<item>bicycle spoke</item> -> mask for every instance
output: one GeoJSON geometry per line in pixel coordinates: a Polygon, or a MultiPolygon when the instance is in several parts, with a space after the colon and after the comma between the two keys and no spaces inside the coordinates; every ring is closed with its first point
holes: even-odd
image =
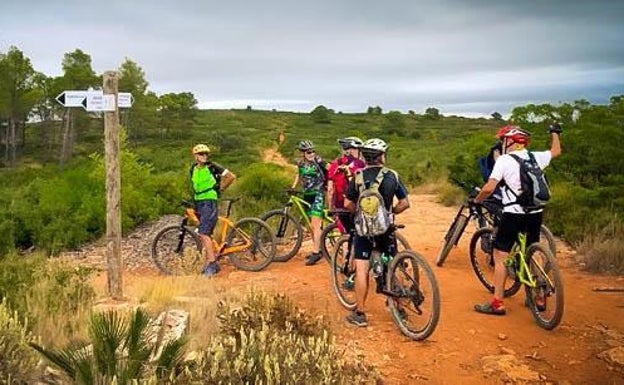
{"type": "Polygon", "coordinates": [[[355,271],[353,263],[353,259],[348,249],[349,247],[348,236],[342,236],[338,241],[335,248],[334,253],[331,259],[331,280],[334,291],[338,299],[343,306],[350,310],[354,309],[356,305],[355,286],[355,271]]]}
{"type": "Polygon", "coordinates": [[[182,235],[180,233],[180,226],[170,226],[161,230],[154,239],[152,245],[152,259],[156,265],[163,273],[177,275],[199,273],[203,265],[203,259],[200,252],[200,245],[199,240],[188,231],[184,231],[182,235]]]}
{"type": "Polygon", "coordinates": [[[552,329],[558,325],[563,315],[563,287],[558,267],[552,255],[543,245],[537,244],[532,244],[527,251],[529,268],[527,272],[535,283],[535,287],[526,286],[527,303],[538,325],[548,330],[552,329]]]}
{"type": "Polygon", "coordinates": [[[438,286],[433,273],[423,258],[412,251],[398,253],[391,263],[389,274],[389,289],[392,294],[388,299],[388,304],[396,324],[405,335],[415,340],[421,340],[427,338],[434,330],[437,325],[440,307],[438,286]]]}
{"type": "Polygon", "coordinates": [[[232,261],[238,268],[250,271],[257,271],[261,270],[271,262],[275,251],[274,237],[270,228],[263,222],[255,218],[245,218],[235,223],[234,228],[229,231],[226,241],[227,246],[223,253],[229,254],[232,261]]]}

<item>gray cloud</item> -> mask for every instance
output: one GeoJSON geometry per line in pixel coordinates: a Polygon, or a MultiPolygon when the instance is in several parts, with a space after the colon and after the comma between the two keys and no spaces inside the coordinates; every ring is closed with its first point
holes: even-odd
{"type": "Polygon", "coordinates": [[[104,2],[70,0],[17,2],[0,5],[0,52],[13,44],[26,52],[37,69],[51,75],[58,75],[63,54],[79,47],[91,55],[97,72],[118,67],[126,56],[143,66],[152,89],[158,92],[192,91],[205,107],[243,107],[248,104],[264,108],[308,110],[321,103],[342,111],[362,111],[373,103],[389,109],[420,111],[431,104],[445,112],[465,114],[507,112],[515,105],[540,102],[553,103],[583,98],[602,103],[611,95],[624,93],[624,45],[620,43],[624,32],[624,3],[615,1],[488,1],[484,0],[410,1],[389,0],[384,2],[365,0],[298,2],[282,0],[255,2],[236,0],[225,2],[193,0],[169,1],[114,1],[104,2]]]}

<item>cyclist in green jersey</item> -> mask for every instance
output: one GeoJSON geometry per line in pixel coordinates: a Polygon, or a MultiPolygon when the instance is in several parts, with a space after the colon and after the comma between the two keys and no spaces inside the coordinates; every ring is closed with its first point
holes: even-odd
{"type": "Polygon", "coordinates": [[[234,174],[220,165],[210,160],[210,150],[208,146],[204,144],[197,144],[192,150],[195,161],[189,172],[190,183],[196,212],[199,213],[199,222],[198,233],[203,247],[202,249],[205,254],[206,263],[201,273],[206,276],[212,276],[218,273],[220,270],[215,258],[215,253],[213,248],[212,235],[218,219],[217,201],[221,191],[225,190],[236,178],[234,174]]]}
{"type": "Polygon", "coordinates": [[[324,200],[327,176],[327,163],[318,156],[315,151],[314,145],[311,141],[305,140],[298,143],[298,148],[302,155],[302,159],[297,162],[298,173],[292,185],[293,190],[300,182],[303,190],[303,199],[310,204],[308,213],[312,230],[313,244],[313,249],[311,254],[307,256],[306,266],[315,265],[321,259],[320,246],[321,227],[324,208],[324,200]]]}

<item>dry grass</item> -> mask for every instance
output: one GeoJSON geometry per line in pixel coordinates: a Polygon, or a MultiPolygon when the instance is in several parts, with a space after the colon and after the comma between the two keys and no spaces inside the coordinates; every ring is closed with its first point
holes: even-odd
{"type": "Polygon", "coordinates": [[[624,274],[624,224],[613,222],[601,231],[595,234],[587,236],[579,246],[578,251],[580,262],[584,263],[586,270],[593,272],[616,274],[624,274]]]}

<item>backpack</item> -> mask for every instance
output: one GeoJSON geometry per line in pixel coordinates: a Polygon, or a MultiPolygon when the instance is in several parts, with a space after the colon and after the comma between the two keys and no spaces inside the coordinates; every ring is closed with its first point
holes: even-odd
{"type": "Polygon", "coordinates": [[[384,234],[388,231],[392,223],[392,217],[390,212],[386,209],[383,197],[379,192],[379,188],[385,176],[390,170],[384,167],[379,172],[371,185],[366,189],[363,176],[363,170],[357,170],[355,177],[355,183],[359,193],[354,218],[356,233],[360,236],[372,237],[384,234]]]}
{"type": "Polygon", "coordinates": [[[502,144],[498,142],[491,147],[487,155],[483,156],[478,159],[478,163],[482,178],[484,182],[488,181],[494,166],[495,162],[494,155],[494,151],[502,152],[502,144]]]}
{"type": "Polygon", "coordinates": [[[516,197],[516,203],[523,207],[526,212],[541,209],[548,203],[551,195],[548,183],[542,169],[538,165],[533,154],[529,152],[529,159],[523,159],[514,154],[509,154],[520,164],[520,177],[521,187],[520,194],[516,195],[511,189],[509,189],[516,197]]]}

